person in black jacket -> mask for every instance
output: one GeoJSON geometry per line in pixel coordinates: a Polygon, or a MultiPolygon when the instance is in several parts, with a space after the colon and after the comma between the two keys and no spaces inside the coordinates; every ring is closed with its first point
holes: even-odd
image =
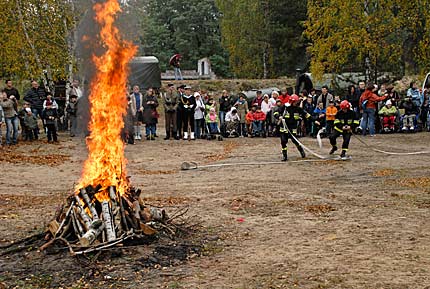
{"type": "Polygon", "coordinates": [[[288,103],[280,108],[276,111],[274,113],[275,118],[280,120],[280,135],[282,151],[283,156],[282,161],[288,161],[287,147],[288,141],[291,137],[291,140],[296,146],[300,153],[302,158],[306,157],[304,150],[296,140],[298,122],[302,119],[308,119],[312,116],[299,106],[299,98],[297,95],[293,94],[290,98],[288,103]]]}
{"type": "Polygon", "coordinates": [[[182,113],[183,137],[184,141],[188,139],[188,130],[190,126],[190,139],[193,140],[195,139],[194,130],[194,113],[196,105],[196,101],[190,86],[186,86],[185,89],[185,93],[180,96],[179,103],[178,107],[182,113]]]}
{"type": "Polygon", "coordinates": [[[351,136],[353,131],[359,126],[359,122],[354,111],[351,108],[351,104],[347,100],[343,100],[340,104],[341,109],[337,112],[335,121],[334,122],[334,129],[332,133],[329,138],[332,148],[328,154],[333,154],[338,149],[336,144],[336,140],[341,134],[343,137],[343,142],[342,147],[341,158],[346,157],[346,153],[348,149],[351,136]]]}
{"type": "Polygon", "coordinates": [[[229,112],[233,104],[231,98],[226,90],[223,90],[222,95],[219,100],[219,117],[220,125],[222,128],[225,121],[225,117],[227,113],[228,112],[229,112]]]}
{"type": "Polygon", "coordinates": [[[44,119],[46,128],[47,128],[47,134],[48,142],[53,142],[51,141],[57,142],[56,119],[57,121],[58,116],[58,112],[56,108],[51,100],[47,100],[46,104],[46,108],[43,110],[42,117],[44,119]]]}
{"type": "Polygon", "coordinates": [[[66,108],[67,118],[70,123],[70,136],[73,137],[77,134],[77,101],[78,97],[75,95],[70,95],[70,98],[69,103],[68,103],[66,108]]]}
{"type": "Polygon", "coordinates": [[[43,104],[43,103],[46,98],[46,93],[45,89],[40,87],[37,81],[33,80],[31,83],[32,87],[26,94],[24,98],[24,101],[26,101],[30,103],[33,114],[42,118],[43,104]]]}

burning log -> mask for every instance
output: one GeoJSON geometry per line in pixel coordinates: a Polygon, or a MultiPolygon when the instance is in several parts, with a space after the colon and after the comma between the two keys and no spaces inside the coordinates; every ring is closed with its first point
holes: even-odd
{"type": "Polygon", "coordinates": [[[113,224],[112,222],[112,218],[108,201],[103,201],[102,204],[102,210],[103,220],[105,225],[107,240],[108,242],[112,241],[116,239],[116,237],[113,224]]]}

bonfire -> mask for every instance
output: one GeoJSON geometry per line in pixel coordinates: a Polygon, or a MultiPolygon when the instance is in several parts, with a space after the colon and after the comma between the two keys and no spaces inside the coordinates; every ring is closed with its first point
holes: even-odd
{"type": "Polygon", "coordinates": [[[57,212],[56,217],[48,226],[51,239],[44,247],[49,245],[58,240],[66,243],[73,254],[85,253],[115,245],[129,238],[142,237],[156,233],[154,222],[165,223],[168,218],[163,209],[146,206],[140,197],[141,190],[133,188],[130,184],[126,169],[127,160],[124,155],[124,144],[121,138],[121,131],[124,126],[123,118],[126,113],[127,101],[126,97],[127,93],[126,88],[128,73],[128,64],[136,51],[136,47],[121,38],[118,28],[114,24],[116,14],[121,10],[117,0],[108,0],[104,3],[98,3],[94,5],[95,19],[101,27],[100,38],[105,51],[101,56],[92,56],[97,71],[91,82],[90,104],[91,118],[89,125],[90,135],[87,139],[88,157],[85,162],[81,178],[73,194],[68,199],[68,203],[57,212]]]}

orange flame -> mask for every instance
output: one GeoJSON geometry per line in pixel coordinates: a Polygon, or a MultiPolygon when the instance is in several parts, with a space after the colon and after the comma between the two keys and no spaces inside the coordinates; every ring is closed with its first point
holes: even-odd
{"type": "Polygon", "coordinates": [[[115,14],[121,10],[117,0],[108,0],[104,3],[96,3],[93,8],[96,13],[95,19],[101,26],[101,41],[106,50],[104,54],[100,56],[93,55],[93,61],[97,69],[96,74],[91,83],[91,92],[89,98],[91,106],[90,110],[91,116],[89,127],[91,133],[87,140],[89,154],[84,166],[81,178],[77,187],[77,192],[82,187],[102,185],[102,190],[96,196],[99,201],[109,200],[108,187],[113,185],[122,196],[128,189],[128,181],[126,177],[126,160],[124,156],[124,144],[121,139],[121,131],[124,126],[123,117],[127,109],[126,89],[128,70],[128,64],[136,51],[136,47],[127,41],[122,40],[118,28],[114,26],[115,14]]]}

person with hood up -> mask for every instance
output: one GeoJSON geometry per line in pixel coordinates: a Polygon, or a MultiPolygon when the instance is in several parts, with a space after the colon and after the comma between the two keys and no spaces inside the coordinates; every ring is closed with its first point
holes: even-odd
{"type": "Polygon", "coordinates": [[[382,118],[382,124],[384,132],[394,132],[395,126],[395,122],[397,113],[397,109],[396,107],[392,105],[392,102],[389,98],[379,112],[379,114],[382,118]]]}
{"type": "Polygon", "coordinates": [[[214,135],[218,133],[218,116],[214,107],[212,107],[209,109],[209,113],[206,115],[205,120],[208,127],[208,132],[210,135],[214,135]]]}
{"type": "Polygon", "coordinates": [[[239,135],[238,131],[240,120],[239,114],[238,113],[236,107],[233,106],[230,110],[226,115],[225,119],[226,127],[226,133],[227,133],[229,137],[238,137],[239,135]]]}

